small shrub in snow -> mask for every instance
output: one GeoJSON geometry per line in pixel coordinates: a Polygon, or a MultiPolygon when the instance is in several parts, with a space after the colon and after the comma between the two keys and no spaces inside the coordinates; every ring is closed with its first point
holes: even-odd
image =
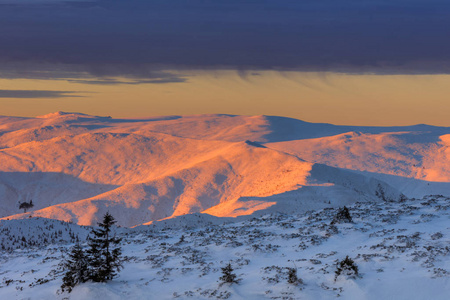
{"type": "Polygon", "coordinates": [[[239,280],[237,279],[237,275],[232,272],[234,271],[231,265],[231,263],[229,263],[226,267],[222,268],[221,267],[223,276],[219,278],[222,282],[222,284],[225,283],[231,283],[229,284],[235,283],[239,283],[239,280]]]}
{"type": "Polygon", "coordinates": [[[288,270],[288,283],[291,284],[298,285],[296,284],[301,284],[303,283],[302,279],[298,278],[297,273],[297,269],[295,268],[287,268],[288,270]]]}
{"type": "Polygon", "coordinates": [[[349,211],[347,207],[345,205],[343,208],[339,209],[339,210],[332,221],[331,224],[340,223],[352,223],[353,221],[349,211]]]}
{"type": "Polygon", "coordinates": [[[175,245],[179,245],[185,242],[185,236],[183,235],[182,234],[178,242],[175,243],[175,245]]]}
{"type": "Polygon", "coordinates": [[[433,240],[437,240],[442,238],[443,236],[444,235],[440,232],[436,232],[435,234],[431,235],[431,239],[433,240]]]}
{"type": "Polygon", "coordinates": [[[327,237],[331,237],[330,236],[338,234],[339,232],[338,228],[335,225],[331,224],[326,228],[326,232],[325,236],[327,237]]]}
{"type": "Polygon", "coordinates": [[[355,278],[359,275],[358,271],[358,267],[352,259],[347,256],[344,260],[338,262],[337,266],[337,270],[335,272],[335,282],[339,276],[343,275],[349,278],[355,278]]]}

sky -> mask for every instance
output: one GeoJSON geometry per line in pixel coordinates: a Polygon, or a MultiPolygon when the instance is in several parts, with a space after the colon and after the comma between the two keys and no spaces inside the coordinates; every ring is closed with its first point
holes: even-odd
{"type": "Polygon", "coordinates": [[[307,121],[354,125],[406,125],[423,123],[450,127],[448,94],[450,90],[450,2],[441,0],[178,0],[83,0],[73,1],[51,0],[0,0],[0,115],[35,116],[61,110],[117,117],[133,117],[214,113],[289,116],[307,121]]]}

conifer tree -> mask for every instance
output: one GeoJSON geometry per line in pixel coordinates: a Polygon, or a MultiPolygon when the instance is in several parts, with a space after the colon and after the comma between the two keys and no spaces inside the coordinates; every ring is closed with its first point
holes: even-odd
{"type": "Polygon", "coordinates": [[[102,223],[98,223],[101,229],[93,229],[89,238],[89,247],[88,252],[90,280],[97,282],[105,282],[112,279],[117,276],[117,273],[123,268],[122,263],[120,243],[121,239],[116,237],[112,232],[111,228],[116,222],[112,216],[108,213],[106,213],[102,223]]]}
{"type": "Polygon", "coordinates": [[[221,267],[223,276],[219,278],[222,282],[223,283],[237,283],[240,281],[237,279],[237,275],[233,273],[233,269],[231,265],[231,263],[229,263],[226,267],[222,268],[221,267]]]}
{"type": "Polygon", "coordinates": [[[339,210],[332,221],[331,224],[342,223],[353,223],[353,221],[348,208],[345,205],[343,208],[339,209],[339,210]]]}
{"type": "Polygon", "coordinates": [[[68,259],[64,262],[64,267],[67,271],[63,278],[63,283],[61,286],[63,293],[66,289],[70,293],[75,285],[85,282],[89,279],[88,268],[88,261],[83,249],[82,249],[81,245],[77,243],[70,251],[68,259]]]}

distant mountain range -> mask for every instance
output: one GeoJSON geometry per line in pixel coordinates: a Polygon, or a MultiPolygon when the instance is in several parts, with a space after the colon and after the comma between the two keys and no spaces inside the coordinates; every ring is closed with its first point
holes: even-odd
{"type": "Polygon", "coordinates": [[[83,225],[97,224],[107,210],[114,215],[120,225],[130,227],[193,213],[204,213],[218,217],[252,216],[275,211],[287,213],[329,207],[335,207],[359,201],[379,200],[396,201],[403,197],[422,197],[428,194],[441,194],[450,197],[450,128],[419,125],[400,127],[365,127],[310,123],[290,118],[267,116],[210,115],[157,117],[145,119],[117,119],[74,113],[59,112],[34,118],[0,116],[0,217],[12,219],[36,216],[74,222],[83,225]],[[32,201],[34,206],[25,213],[19,208],[20,203],[32,201]]]}

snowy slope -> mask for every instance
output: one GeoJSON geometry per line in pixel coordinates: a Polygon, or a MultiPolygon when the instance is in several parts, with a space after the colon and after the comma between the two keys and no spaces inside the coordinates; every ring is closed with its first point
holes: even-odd
{"type": "Polygon", "coordinates": [[[357,132],[349,132],[329,137],[273,143],[266,146],[297,155],[309,161],[347,169],[402,176],[436,182],[450,182],[450,176],[450,135],[435,135],[431,132],[425,131],[409,131],[405,132],[393,132],[376,134],[357,132]]]}
{"type": "Polygon", "coordinates": [[[131,229],[118,227],[117,234],[123,238],[122,247],[125,258],[124,268],[117,278],[107,283],[85,283],[77,286],[70,295],[59,291],[63,275],[62,262],[72,242],[69,231],[85,236],[88,228],[52,220],[34,219],[0,221],[0,239],[19,240],[13,249],[0,251],[0,298],[5,299],[162,299],[337,299],[418,299],[447,299],[450,292],[450,242],[449,227],[450,197],[428,196],[422,199],[414,199],[397,202],[382,201],[358,203],[348,206],[353,223],[331,223],[337,213],[337,209],[329,208],[297,214],[270,214],[237,222],[212,217],[204,218],[201,214],[185,216],[131,229]],[[336,264],[347,256],[354,260],[359,270],[359,276],[352,278],[341,275],[335,279],[336,264]],[[19,244],[22,237],[27,240],[45,233],[62,237],[51,242],[24,248],[19,244]],[[238,285],[220,284],[221,268],[230,262],[240,281],[238,285]],[[295,269],[302,282],[296,285],[287,283],[287,267],[295,269]]]}
{"type": "Polygon", "coordinates": [[[429,194],[450,194],[450,128],[421,125],[401,127],[360,127],[310,123],[288,118],[265,116],[202,115],[194,116],[173,116],[126,120],[72,113],[59,112],[35,118],[0,117],[0,218],[26,218],[31,215],[68,221],[84,225],[94,225],[107,210],[116,215],[120,225],[129,227],[186,214],[204,212],[219,217],[234,217],[280,211],[285,212],[332,207],[355,202],[378,200],[377,191],[379,184],[390,199],[397,200],[403,195],[419,197],[429,194]],[[19,203],[32,200],[35,206],[27,214],[20,214],[19,203]]]}

